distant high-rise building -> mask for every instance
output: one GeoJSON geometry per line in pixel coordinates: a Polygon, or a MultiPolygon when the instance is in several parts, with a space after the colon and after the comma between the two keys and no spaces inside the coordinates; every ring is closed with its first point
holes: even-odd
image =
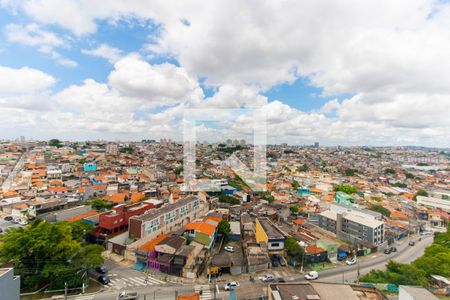
{"type": "Polygon", "coordinates": [[[106,145],[106,153],[110,154],[111,155],[118,155],[119,151],[118,146],[117,144],[110,143],[106,145]]]}
{"type": "Polygon", "coordinates": [[[246,141],[243,139],[240,140],[240,145],[243,146],[247,145],[246,144],[246,141]]]}
{"type": "Polygon", "coordinates": [[[319,148],[319,142],[315,142],[314,144],[314,148],[319,148]]]}

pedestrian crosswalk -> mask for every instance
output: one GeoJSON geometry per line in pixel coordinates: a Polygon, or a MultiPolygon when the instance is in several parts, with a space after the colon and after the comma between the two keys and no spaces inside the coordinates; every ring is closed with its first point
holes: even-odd
{"type": "Polygon", "coordinates": [[[291,276],[288,272],[282,271],[278,271],[272,270],[272,273],[275,278],[285,277],[287,276],[291,276]]]}
{"type": "Polygon", "coordinates": [[[194,288],[195,292],[199,294],[200,294],[200,300],[209,300],[213,299],[213,298],[210,285],[196,285],[194,288]]]}
{"type": "Polygon", "coordinates": [[[71,299],[78,300],[93,300],[94,298],[94,296],[92,295],[87,295],[83,296],[77,296],[74,298],[71,299]]]}
{"type": "Polygon", "coordinates": [[[165,282],[150,276],[137,276],[133,277],[119,278],[111,279],[111,282],[106,286],[109,287],[117,286],[124,287],[135,287],[153,285],[160,285],[165,283],[165,282]]]}

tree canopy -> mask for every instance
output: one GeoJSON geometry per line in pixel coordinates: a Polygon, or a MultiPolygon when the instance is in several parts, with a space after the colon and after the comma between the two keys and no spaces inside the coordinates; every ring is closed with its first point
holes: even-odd
{"type": "Polygon", "coordinates": [[[289,256],[294,257],[297,261],[301,260],[303,253],[304,255],[304,250],[298,243],[295,239],[291,237],[287,237],[285,241],[285,246],[289,256]]]}
{"type": "Polygon", "coordinates": [[[70,287],[81,286],[81,275],[76,272],[100,265],[104,262],[101,256],[102,247],[98,245],[93,245],[83,246],[81,242],[84,230],[92,230],[81,223],[69,223],[65,222],[51,223],[39,220],[36,220],[25,227],[13,228],[8,229],[1,237],[0,254],[0,262],[5,263],[12,263],[17,274],[21,276],[22,287],[26,289],[36,289],[49,284],[52,288],[62,288],[66,281],[70,287]]]}
{"type": "Polygon", "coordinates": [[[228,236],[231,231],[231,230],[229,222],[225,220],[221,220],[218,225],[218,232],[226,236],[228,236]]]}
{"type": "Polygon", "coordinates": [[[423,190],[424,189],[419,189],[414,196],[413,200],[416,201],[417,201],[417,196],[423,196],[427,197],[429,196],[427,191],[423,190]]]}
{"type": "Polygon", "coordinates": [[[387,265],[386,271],[371,270],[371,272],[360,278],[360,282],[389,283],[399,285],[419,285],[425,287],[429,285],[428,279],[430,275],[440,275],[446,277],[450,277],[450,226],[446,233],[436,233],[433,244],[426,248],[423,256],[417,259],[410,264],[403,264],[390,261],[387,265]]]}
{"type": "Polygon", "coordinates": [[[391,168],[387,168],[386,170],[385,168],[385,174],[393,175],[397,173],[396,172],[395,170],[391,168]]]}
{"type": "Polygon", "coordinates": [[[349,194],[353,194],[358,192],[358,189],[351,185],[347,185],[341,184],[343,185],[337,185],[334,187],[334,191],[336,192],[340,191],[349,194]]]}
{"type": "Polygon", "coordinates": [[[98,198],[94,198],[96,199],[91,199],[86,201],[85,204],[87,205],[91,205],[92,207],[93,208],[99,210],[106,210],[111,209],[114,205],[114,203],[108,202],[98,198]]]}
{"type": "Polygon", "coordinates": [[[293,205],[291,205],[290,208],[291,213],[298,213],[299,212],[299,208],[297,206],[293,205]]]}
{"type": "Polygon", "coordinates": [[[219,202],[233,204],[240,204],[240,200],[231,196],[226,195],[222,194],[220,195],[219,196],[219,202]]]}
{"type": "Polygon", "coordinates": [[[345,176],[355,176],[356,172],[356,170],[351,168],[349,168],[345,170],[345,176]]]}
{"type": "Polygon", "coordinates": [[[62,146],[61,143],[61,141],[57,139],[51,139],[50,141],[49,139],[48,145],[51,146],[59,148],[62,146]]]}
{"type": "Polygon", "coordinates": [[[388,217],[392,214],[391,213],[389,210],[382,206],[377,204],[369,206],[369,210],[370,210],[381,213],[383,215],[388,217]]]}

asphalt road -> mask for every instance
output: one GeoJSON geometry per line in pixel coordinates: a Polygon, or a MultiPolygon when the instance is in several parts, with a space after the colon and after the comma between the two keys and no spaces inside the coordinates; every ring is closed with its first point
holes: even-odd
{"type": "MultiPolygon", "coordinates": [[[[392,260],[403,263],[409,263],[423,255],[424,249],[433,242],[433,236],[423,236],[421,241],[418,241],[418,237],[411,238],[407,240],[396,246],[398,250],[397,252],[389,255],[382,253],[377,254],[373,259],[361,261],[359,265],[360,275],[364,275],[374,269],[384,270],[387,261],[392,260]],[[416,240],[416,246],[408,246],[408,240],[416,240]]],[[[176,294],[185,293],[192,293],[195,289],[196,284],[183,285],[168,284],[159,286],[149,286],[131,289],[139,293],[140,299],[144,299],[144,294],[146,300],[156,299],[161,300],[174,300],[176,294]]],[[[358,264],[351,266],[342,266],[320,272],[318,282],[342,283],[344,281],[353,281],[357,279],[358,264]]],[[[259,282],[244,282],[240,281],[241,286],[236,291],[239,296],[239,290],[245,291],[248,290],[259,290],[262,294],[266,289],[266,284],[259,282]]],[[[86,298],[69,297],[69,299],[97,300],[116,299],[119,292],[105,292],[90,296],[81,296],[86,298]]],[[[224,291],[220,285],[217,297],[221,299],[229,299],[229,293],[224,291]]],[[[288,281],[306,281],[303,274],[296,276],[285,278],[288,281]]]]}
{"type": "MultiPolygon", "coordinates": [[[[359,266],[360,275],[368,274],[372,269],[384,270],[388,260],[393,260],[402,263],[409,263],[423,255],[425,248],[433,242],[433,236],[422,237],[422,241],[418,241],[418,237],[410,239],[416,241],[416,246],[409,246],[406,242],[398,246],[397,245],[398,252],[387,255],[383,253],[379,253],[375,258],[367,261],[361,262],[359,266]]],[[[355,281],[358,277],[357,271],[358,269],[358,265],[353,265],[351,266],[345,266],[336,268],[321,272],[320,275],[319,281],[337,283],[342,283],[344,277],[344,281],[355,281]]]]}
{"type": "Polygon", "coordinates": [[[5,192],[9,191],[10,188],[12,183],[13,183],[14,179],[19,171],[21,170],[24,164],[24,163],[28,156],[28,152],[25,152],[21,157],[16,164],[14,168],[8,176],[6,180],[3,182],[2,186],[2,190],[5,192]]]}

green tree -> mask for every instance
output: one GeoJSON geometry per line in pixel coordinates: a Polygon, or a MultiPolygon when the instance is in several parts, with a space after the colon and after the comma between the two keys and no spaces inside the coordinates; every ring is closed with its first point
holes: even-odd
{"type": "Polygon", "coordinates": [[[388,263],[386,271],[382,271],[372,270],[371,272],[360,278],[360,282],[389,283],[400,285],[418,285],[426,287],[429,285],[428,279],[430,275],[436,274],[446,277],[450,277],[450,229],[447,229],[447,232],[436,234],[433,244],[427,247],[423,256],[417,259],[410,264],[402,264],[391,261],[388,263]]]}
{"type": "Polygon", "coordinates": [[[413,179],[416,177],[411,173],[406,172],[405,175],[406,178],[409,179],[413,179]]]}
{"type": "Polygon", "coordinates": [[[223,194],[219,195],[219,202],[224,203],[228,203],[233,205],[240,204],[240,200],[239,199],[226,195],[223,194]]]}
{"type": "Polygon", "coordinates": [[[309,168],[308,166],[305,162],[302,166],[297,168],[297,171],[300,172],[306,172],[310,169],[309,168]]]}
{"type": "Polygon", "coordinates": [[[80,236],[79,229],[83,227],[78,224],[74,226],[66,222],[52,223],[37,220],[24,227],[7,229],[7,233],[1,236],[0,255],[0,262],[5,263],[10,263],[14,266],[15,270],[22,279],[22,287],[28,289],[34,289],[39,288],[47,284],[57,288],[62,288],[65,280],[71,286],[79,286],[81,277],[77,272],[83,270],[87,267],[93,267],[99,265],[103,262],[101,255],[101,248],[90,246],[83,247],[79,240],[80,236]]]}
{"type": "Polygon", "coordinates": [[[294,213],[295,214],[299,212],[299,210],[297,206],[293,205],[289,207],[291,208],[290,209],[291,213],[294,213]]]}
{"type": "Polygon", "coordinates": [[[386,170],[385,168],[385,174],[393,175],[397,173],[396,172],[395,170],[391,168],[387,168],[386,170]]]}
{"type": "Polygon", "coordinates": [[[268,192],[258,192],[258,196],[262,199],[268,201],[269,203],[273,203],[274,199],[274,197],[268,192]]]}
{"type": "Polygon", "coordinates": [[[299,183],[295,180],[293,180],[291,184],[292,188],[295,190],[297,190],[299,187],[299,183]]]}
{"type": "Polygon", "coordinates": [[[96,199],[91,199],[85,202],[86,205],[91,205],[92,207],[93,208],[99,210],[106,210],[111,209],[114,205],[114,203],[108,202],[98,198],[94,198],[96,199]]]}
{"type": "Polygon", "coordinates": [[[68,224],[72,229],[72,238],[80,242],[83,241],[84,236],[88,233],[92,231],[93,227],[93,226],[87,223],[80,220],[80,221],[69,223],[68,224]]]}
{"type": "Polygon", "coordinates": [[[221,220],[218,225],[218,232],[226,236],[228,236],[231,231],[231,230],[229,222],[225,220],[221,220]]]}
{"type": "Polygon", "coordinates": [[[356,170],[351,168],[349,168],[345,170],[345,176],[355,176],[356,172],[356,170]]]}
{"type": "Polygon", "coordinates": [[[351,185],[337,185],[334,187],[334,191],[336,192],[340,191],[349,194],[353,194],[358,192],[358,189],[351,185]]]}
{"type": "Polygon", "coordinates": [[[298,243],[295,239],[291,237],[287,237],[285,241],[285,246],[289,256],[293,257],[298,261],[300,261],[304,253],[304,250],[298,243]]]}
{"type": "Polygon", "coordinates": [[[49,139],[48,145],[51,146],[59,148],[62,146],[61,143],[61,141],[57,139],[51,139],[50,141],[49,139]]]}
{"type": "Polygon", "coordinates": [[[412,265],[398,263],[391,260],[388,262],[386,271],[373,270],[364,276],[359,279],[362,282],[385,283],[389,283],[397,285],[411,285],[428,286],[428,282],[427,280],[425,271],[419,269],[412,265]]]}
{"type": "Polygon", "coordinates": [[[413,198],[414,201],[417,201],[417,196],[423,196],[428,197],[428,193],[424,190],[423,189],[419,189],[416,193],[413,198]]]}
{"type": "Polygon", "coordinates": [[[397,183],[390,184],[394,187],[406,188],[407,186],[407,184],[399,182],[395,182],[397,183]]]}
{"type": "Polygon", "coordinates": [[[180,175],[183,171],[183,166],[181,166],[176,168],[175,167],[174,172],[176,175],[180,175]]]}
{"type": "Polygon", "coordinates": [[[390,217],[391,213],[389,210],[382,206],[377,204],[369,206],[369,210],[370,210],[381,213],[381,214],[385,216],[390,217]]]}

